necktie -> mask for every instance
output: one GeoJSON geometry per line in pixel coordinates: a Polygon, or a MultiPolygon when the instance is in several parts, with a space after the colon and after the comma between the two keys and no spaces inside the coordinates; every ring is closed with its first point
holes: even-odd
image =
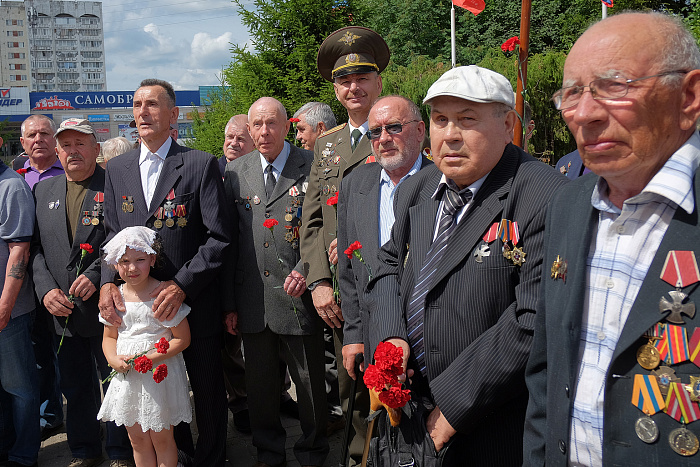
{"type": "Polygon", "coordinates": [[[354,151],[358,144],[360,139],[362,136],[362,132],[358,129],[354,129],[351,133],[352,140],[351,143],[351,147],[352,151],[354,151]]]}
{"type": "Polygon", "coordinates": [[[265,189],[268,201],[271,197],[276,183],[276,180],[273,171],[273,167],[270,163],[265,169],[266,175],[265,189]]]}
{"type": "Polygon", "coordinates": [[[427,254],[418,276],[412,296],[406,310],[407,322],[407,332],[410,345],[421,373],[425,374],[425,368],[423,328],[425,300],[431,285],[431,278],[437,270],[438,265],[445,251],[449,238],[456,226],[456,212],[472,199],[472,193],[470,189],[461,195],[447,187],[443,195],[443,208],[438,224],[438,233],[427,254]]]}
{"type": "Polygon", "coordinates": [[[158,156],[150,152],[148,152],[145,162],[148,166],[146,178],[147,193],[145,194],[145,198],[149,208],[154,194],[154,193],[157,182],[158,164],[158,156]]]}

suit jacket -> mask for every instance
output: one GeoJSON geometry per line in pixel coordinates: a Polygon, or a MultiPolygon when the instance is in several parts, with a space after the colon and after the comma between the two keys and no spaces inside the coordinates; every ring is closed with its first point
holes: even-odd
{"type": "Polygon", "coordinates": [[[351,150],[351,140],[349,126],[343,124],[325,132],[315,141],[314,158],[309,177],[309,182],[304,204],[300,247],[304,270],[308,285],[323,279],[331,281],[331,275],[327,252],[330,244],[336,237],[336,208],[325,203],[339,190],[342,179],[358,166],[364,163],[371,154],[371,145],[366,135],[361,139],[354,151],[351,150]]]}
{"type": "MultiPolygon", "coordinates": [[[[304,191],[313,158],[311,151],[291,146],[290,153],[270,199],[266,201],[265,184],[260,159],[260,153],[256,150],[251,155],[237,159],[227,164],[224,183],[227,204],[232,207],[232,219],[238,246],[228,255],[232,258],[225,267],[225,284],[235,284],[229,288],[234,294],[227,294],[227,303],[234,301],[238,316],[238,329],[244,333],[262,332],[267,325],[276,334],[297,335],[310,335],[315,330],[319,319],[313,306],[309,292],[305,292],[301,298],[293,298],[286,294],[282,286],[292,268],[301,273],[298,232],[304,191]],[[262,224],[268,219],[276,219],[279,223],[272,232],[262,224]],[[292,217],[291,222],[284,218],[288,215],[292,217]]],[[[226,309],[234,309],[230,304],[226,309]]]]}
{"type": "MultiPolygon", "coordinates": [[[[352,242],[359,241],[362,245],[361,254],[372,272],[377,270],[379,243],[379,194],[381,166],[377,162],[358,166],[341,184],[338,206],[338,250],[339,282],[342,299],[342,308],[344,320],[343,335],[343,344],[365,343],[365,359],[370,362],[377,342],[370,342],[369,327],[370,319],[369,310],[363,299],[369,279],[369,273],[366,267],[355,258],[351,260],[343,253],[352,242]]],[[[421,170],[433,163],[423,155],[421,163],[421,170]]],[[[395,192],[394,205],[397,200],[395,192]]]]}
{"type": "MultiPolygon", "coordinates": [[[[579,365],[579,354],[587,276],[587,257],[598,220],[598,211],[591,205],[591,195],[598,178],[592,174],[587,174],[564,188],[552,204],[547,220],[545,240],[544,266],[548,269],[558,255],[568,262],[566,281],[545,278],[537,316],[535,337],[526,375],[530,392],[525,441],[525,465],[567,465],[569,455],[570,419],[579,365]]],[[[659,277],[669,250],[694,250],[697,257],[700,238],[698,211],[700,203],[700,172],[696,172],[694,180],[695,209],[692,215],[678,207],[655,255],[623,328],[607,372],[605,389],[603,459],[605,465],[628,466],[667,465],[682,466],[699,464],[698,456],[683,457],[671,451],[668,440],[669,433],[682,425],[663,412],[652,416],[659,429],[659,440],[653,444],[643,443],[635,434],[635,422],[644,414],[631,401],[635,374],[651,374],[637,363],[636,351],[649,340],[643,337],[646,331],[666,316],[659,311],[659,300],[674,288],[659,277]]],[[[671,367],[684,384],[688,384],[690,375],[698,376],[700,372],[693,363],[685,362],[671,367]]],[[[696,313],[694,318],[684,317],[689,341],[694,328],[700,327],[700,314],[696,313]]],[[[689,301],[699,302],[697,287],[682,290],[690,294],[689,301]]],[[[700,436],[698,425],[688,424],[689,430],[700,436]]]]}
{"type": "Polygon", "coordinates": [[[585,166],[584,166],[578,150],[573,151],[560,158],[556,165],[556,169],[566,176],[570,179],[575,179],[582,175],[585,166]]]}
{"type": "MultiPolygon", "coordinates": [[[[452,446],[466,457],[470,465],[519,465],[522,459],[521,447],[527,395],[525,387],[524,370],[530,348],[542,268],[542,241],[547,201],[567,179],[510,143],[497,164],[484,181],[470,207],[451,235],[426,297],[423,334],[425,348],[426,378],[416,377],[419,393],[431,397],[458,433],[452,446]],[[490,254],[477,263],[475,254],[485,242],[481,239],[492,225],[504,218],[519,224],[520,245],[527,255],[523,266],[516,266],[501,254],[502,243],[498,239],[490,243],[490,254]]],[[[442,175],[435,165],[423,170],[400,185],[391,240],[380,250],[380,264],[376,280],[369,284],[372,325],[379,342],[391,337],[407,339],[405,309],[411,298],[416,279],[433,239],[436,218],[440,202],[432,198],[442,175]]],[[[415,368],[415,360],[411,357],[408,365],[415,368]]]]}
{"type": "MultiPolygon", "coordinates": [[[[107,241],[124,228],[130,226],[145,226],[157,230],[163,242],[162,260],[153,271],[152,276],[160,280],[174,280],[186,295],[186,302],[193,308],[188,318],[192,337],[207,337],[222,332],[220,301],[220,292],[217,279],[218,271],[222,265],[224,252],[230,242],[230,222],[227,210],[222,202],[224,195],[223,185],[216,158],[210,154],[180,146],[173,141],[170,150],[165,159],[150,208],[146,204],[143,193],[138,162],[140,153],[138,149],[130,151],[108,162],[105,183],[105,205],[104,210],[107,241]],[[187,224],[182,228],[176,224],[172,227],[154,228],[155,214],[158,208],[162,206],[171,189],[176,197],[171,201],[176,205],[185,205],[187,224]],[[128,202],[124,197],[133,197],[132,210],[128,209],[128,202]]],[[[102,283],[112,281],[116,278],[114,270],[104,267],[102,277],[102,283]]]]}
{"type": "MultiPolygon", "coordinates": [[[[68,332],[85,337],[99,336],[104,328],[98,321],[98,305],[101,270],[100,247],[105,237],[105,229],[103,216],[99,215],[97,224],[78,222],[73,242],[69,242],[66,214],[66,199],[67,185],[65,173],[45,180],[35,185],[34,192],[36,211],[36,221],[30,263],[36,296],[43,304],[43,297],[52,289],[61,289],[67,296],[70,287],[76,278],[78,265],[81,265],[82,272],[98,289],[86,302],[77,297],[68,325],[68,332]],[[83,243],[91,244],[94,253],[88,255],[81,261],[81,250],[79,245],[83,243]]],[[[105,172],[100,166],[96,167],[82,205],[80,216],[82,220],[84,211],[94,212],[96,193],[104,192],[105,172]]],[[[53,316],[57,333],[61,333],[65,320],[53,316]]]]}

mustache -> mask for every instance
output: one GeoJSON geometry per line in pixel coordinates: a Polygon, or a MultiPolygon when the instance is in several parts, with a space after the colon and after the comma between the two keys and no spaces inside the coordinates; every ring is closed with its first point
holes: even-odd
{"type": "Polygon", "coordinates": [[[69,163],[75,160],[84,161],[84,159],[81,155],[75,154],[77,155],[72,155],[68,156],[66,162],[69,163]]]}

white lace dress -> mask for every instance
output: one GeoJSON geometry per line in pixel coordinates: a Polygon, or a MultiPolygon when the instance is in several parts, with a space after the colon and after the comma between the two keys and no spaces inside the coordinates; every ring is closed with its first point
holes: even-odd
{"type": "MultiPolygon", "coordinates": [[[[131,426],[138,422],[144,431],[151,430],[158,432],[183,421],[191,422],[192,414],[184,359],[180,353],[161,362],[167,364],[168,376],[160,384],[154,381],[152,372],[140,373],[132,368],[126,375],[120,374],[114,377],[110,383],[97,417],[103,421],[113,421],[118,425],[131,426]]],[[[184,303],[172,320],[161,322],[154,318],[152,310],[153,300],[146,302],[125,302],[126,310],[125,314],[119,313],[122,323],[118,328],[117,355],[132,355],[153,347],[162,336],[169,340],[173,337],[170,328],[178,325],[189,313],[190,307],[184,303]]],[[[100,317],[102,324],[109,324],[100,317]]]]}

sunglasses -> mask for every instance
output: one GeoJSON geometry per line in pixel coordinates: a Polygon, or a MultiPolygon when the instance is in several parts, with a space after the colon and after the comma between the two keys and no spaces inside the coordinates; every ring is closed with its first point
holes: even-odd
{"type": "Polygon", "coordinates": [[[395,135],[401,133],[403,129],[403,126],[407,125],[411,123],[419,122],[421,120],[413,120],[403,123],[395,123],[386,125],[386,126],[369,129],[366,134],[369,140],[372,141],[381,137],[382,131],[386,130],[387,134],[391,135],[395,135]]]}

